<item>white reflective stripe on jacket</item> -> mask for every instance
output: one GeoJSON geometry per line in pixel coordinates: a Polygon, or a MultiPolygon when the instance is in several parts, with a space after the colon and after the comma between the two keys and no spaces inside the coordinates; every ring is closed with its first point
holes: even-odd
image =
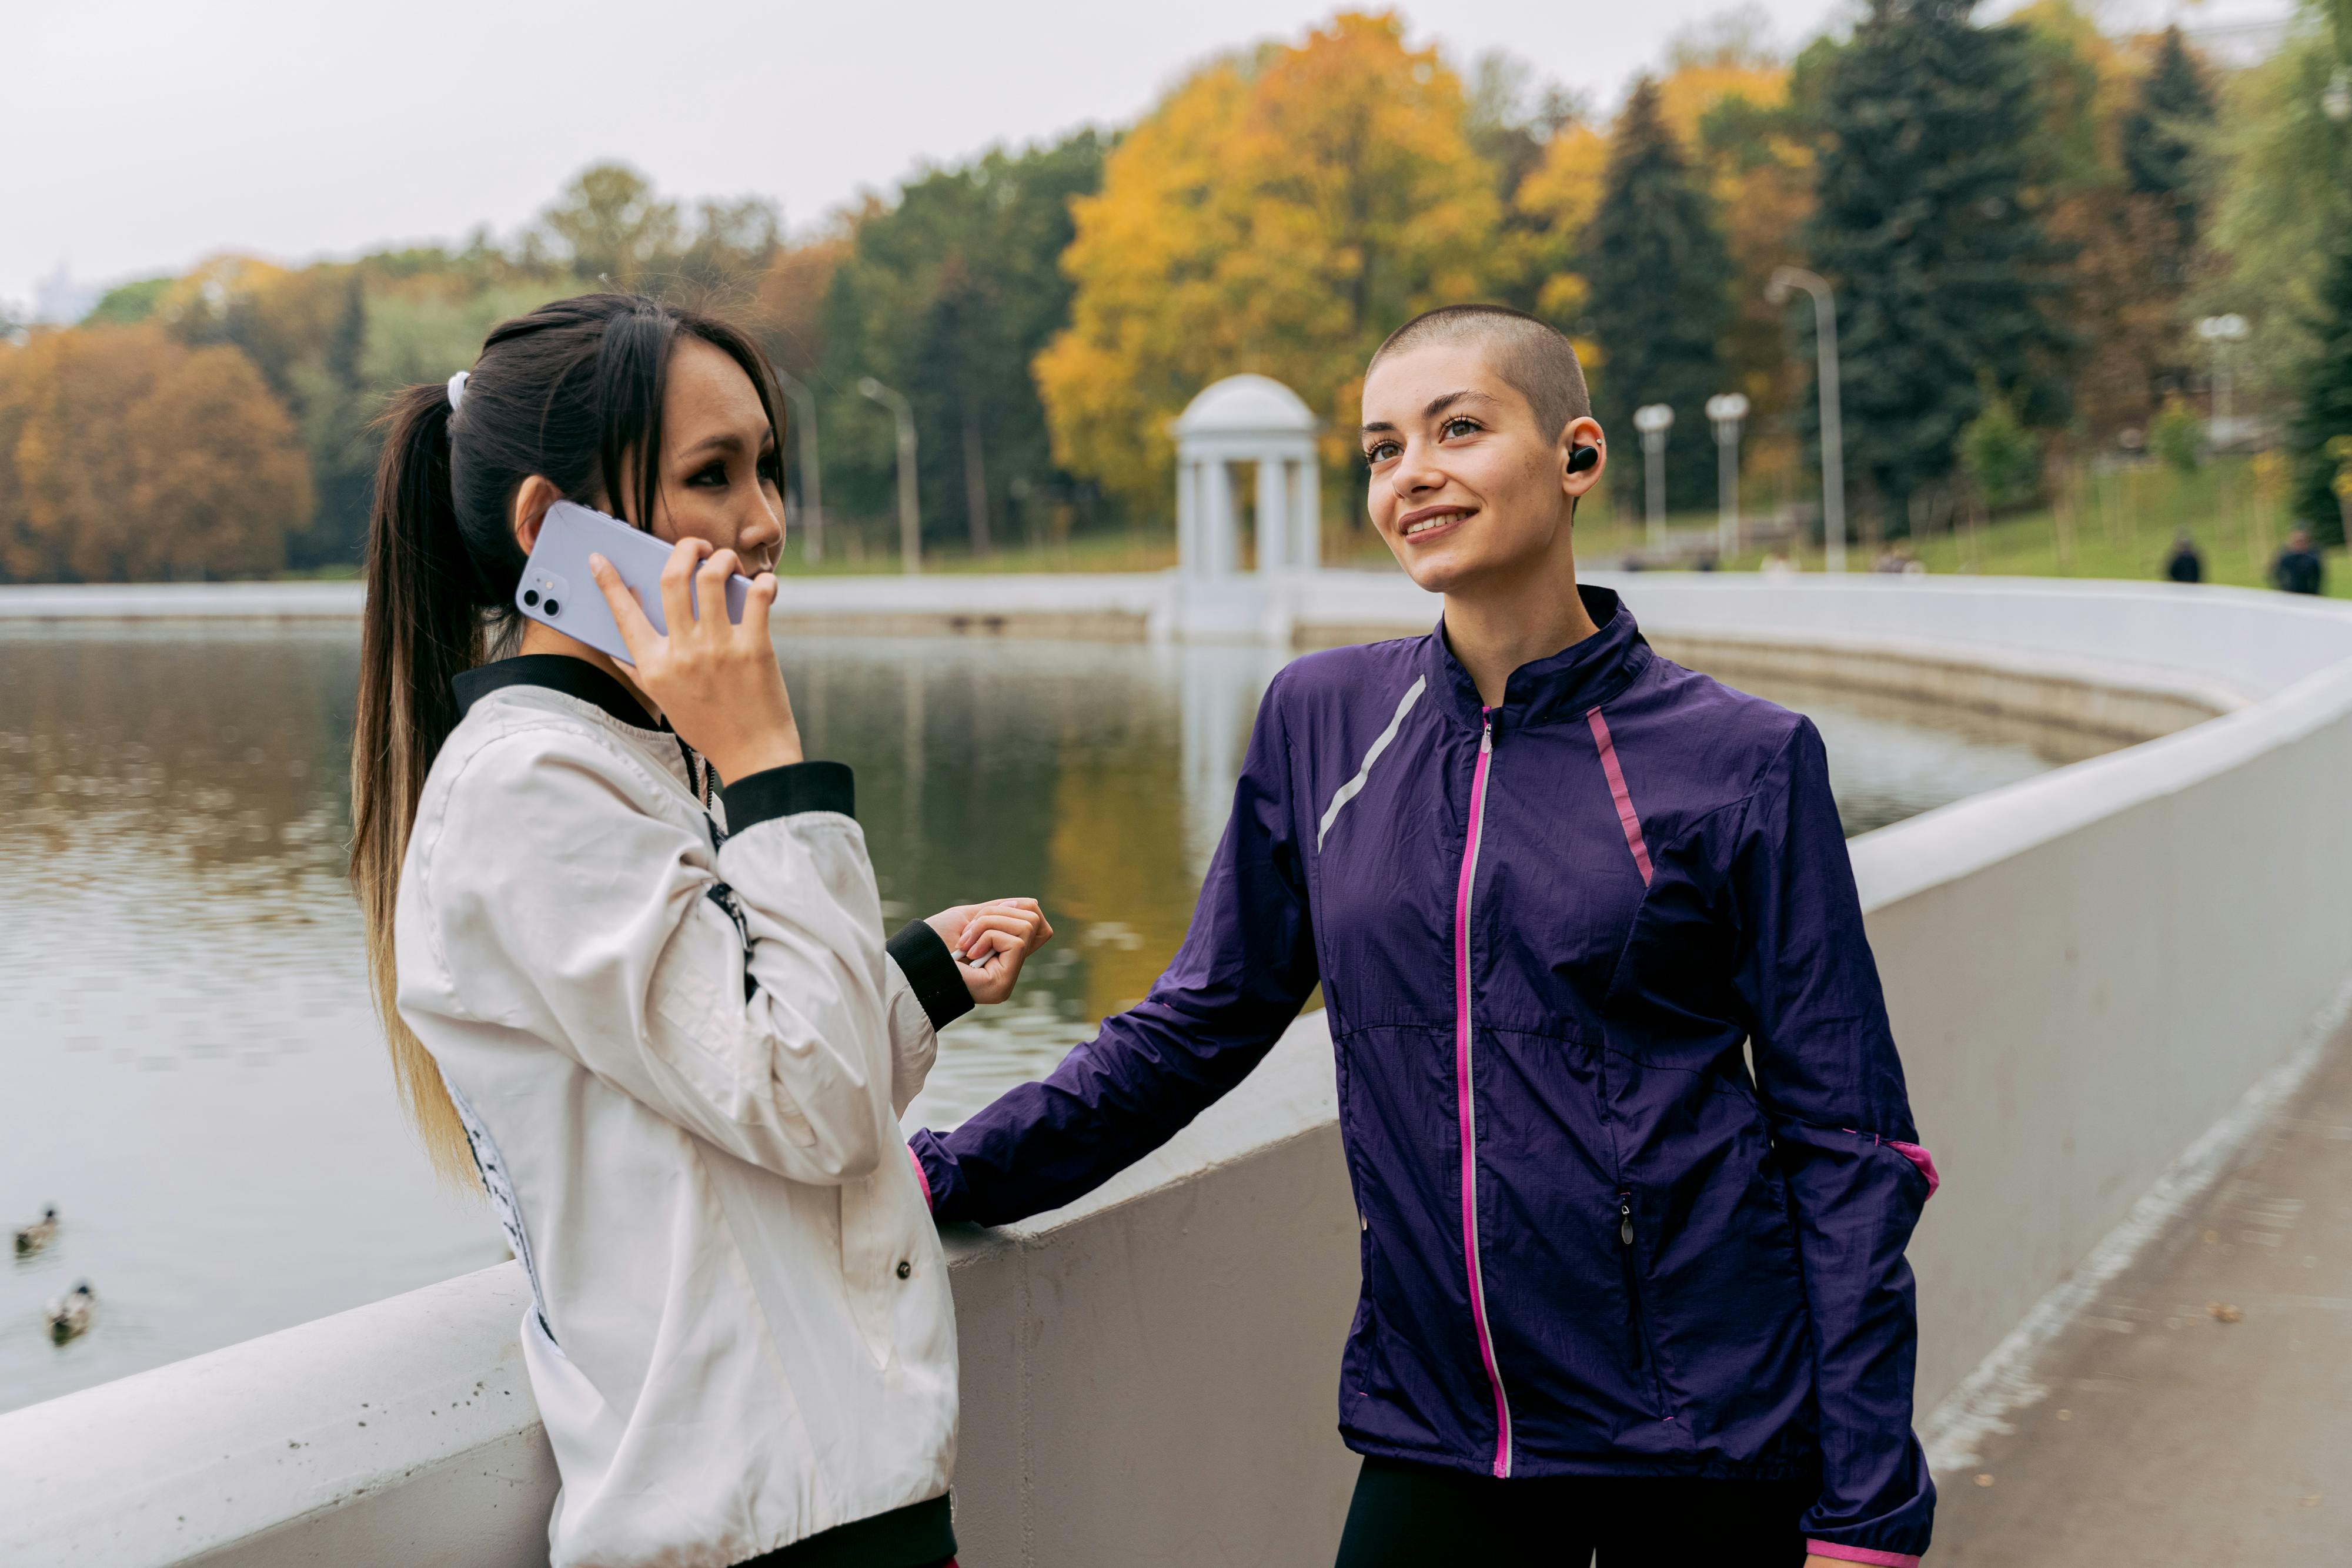
{"type": "Polygon", "coordinates": [[[937,1049],[932,1025],[884,945],[878,897],[860,827],[837,810],[808,810],[745,826],[717,850],[672,735],[619,722],[594,704],[541,686],[511,685],[478,699],[433,764],[407,851],[395,923],[400,1010],[460,1096],[485,1167],[497,1166],[541,1307],[523,1322],[523,1354],[563,1482],[550,1531],[553,1566],[722,1568],[833,1527],[941,1495],[952,1469],[957,1412],[957,1354],[944,1259],[896,1124],[937,1049]],[[746,936],[709,893],[721,879],[731,887],[746,936]]]}

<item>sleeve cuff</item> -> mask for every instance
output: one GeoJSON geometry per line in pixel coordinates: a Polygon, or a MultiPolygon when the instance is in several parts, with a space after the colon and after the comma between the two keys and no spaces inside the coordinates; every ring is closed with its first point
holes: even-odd
{"type": "Polygon", "coordinates": [[[887,944],[887,951],[902,971],[936,1032],[971,1009],[973,1003],[957,964],[941,937],[922,919],[909,921],[887,944]]]}
{"type": "Polygon", "coordinates": [[[1854,1546],[1816,1540],[1808,1540],[1806,1545],[1809,1555],[1873,1565],[1876,1568],[1919,1568],[1921,1558],[1916,1555],[1854,1546]]]}
{"type": "Polygon", "coordinates": [[[847,765],[831,761],[809,761],[761,771],[725,784],[721,791],[727,816],[727,830],[730,834],[743,831],[761,821],[809,811],[827,811],[854,817],[854,776],[847,765]]]}

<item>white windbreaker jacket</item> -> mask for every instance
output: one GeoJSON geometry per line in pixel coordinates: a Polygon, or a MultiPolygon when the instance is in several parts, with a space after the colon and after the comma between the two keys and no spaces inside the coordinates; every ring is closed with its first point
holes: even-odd
{"type": "Polygon", "coordinates": [[[605,673],[580,659],[540,654],[501,661],[459,678],[463,718],[431,768],[405,857],[395,924],[399,1013],[436,1059],[473,1142],[486,1187],[533,1290],[521,1346],[562,1482],[550,1530],[553,1566],[725,1568],[832,1529],[879,1530],[861,1561],[930,1561],[950,1552],[945,1498],[955,1453],[958,1373],[949,1284],[938,1237],[896,1121],[932,1063],[938,1026],[971,1004],[946,946],[919,921],[885,946],[876,883],[843,766],[811,762],[726,784],[720,817],[706,811],[698,763],[605,673]]]}

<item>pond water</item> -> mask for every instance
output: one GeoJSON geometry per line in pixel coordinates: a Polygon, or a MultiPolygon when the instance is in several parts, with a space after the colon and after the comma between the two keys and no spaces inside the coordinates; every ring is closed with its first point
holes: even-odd
{"type": "MultiPolygon", "coordinates": [[[[58,1206],[63,1235],[40,1256],[0,1264],[0,1411],[22,1406],[483,1267],[507,1255],[486,1210],[434,1186],[400,1120],[365,986],[359,919],[342,875],[357,636],[351,630],[0,630],[0,1227],[58,1206]],[[86,1278],[102,1301],[96,1329],[63,1347],[46,1337],[39,1305],[86,1278]]],[[[1018,1000],[955,1025],[910,1124],[957,1120],[1011,1082],[1045,1071],[1102,1017],[1140,997],[1181,939],[1258,695],[1279,656],[1252,650],[1034,642],[785,639],[779,644],[811,752],[849,762],[890,922],[972,897],[1031,893],[1045,900],[1059,936],[1029,968],[1018,1000]]],[[[1849,834],[2030,775],[2098,749],[2062,732],[1799,687],[1754,686],[1819,722],[1849,834]]]]}

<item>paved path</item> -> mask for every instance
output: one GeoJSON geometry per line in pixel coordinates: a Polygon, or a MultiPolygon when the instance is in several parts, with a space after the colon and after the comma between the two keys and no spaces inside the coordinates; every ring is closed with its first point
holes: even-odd
{"type": "Polygon", "coordinates": [[[1941,1499],[1930,1568],[2218,1568],[2352,1564],[2352,1040],[2338,1039],[2303,1091],[2251,1138],[2241,1162],[2189,1215],[2149,1248],[2054,1344],[2037,1372],[2047,1396],[2012,1417],[2015,1431],[1984,1444],[1979,1471],[1939,1479],[1941,1499]]]}

